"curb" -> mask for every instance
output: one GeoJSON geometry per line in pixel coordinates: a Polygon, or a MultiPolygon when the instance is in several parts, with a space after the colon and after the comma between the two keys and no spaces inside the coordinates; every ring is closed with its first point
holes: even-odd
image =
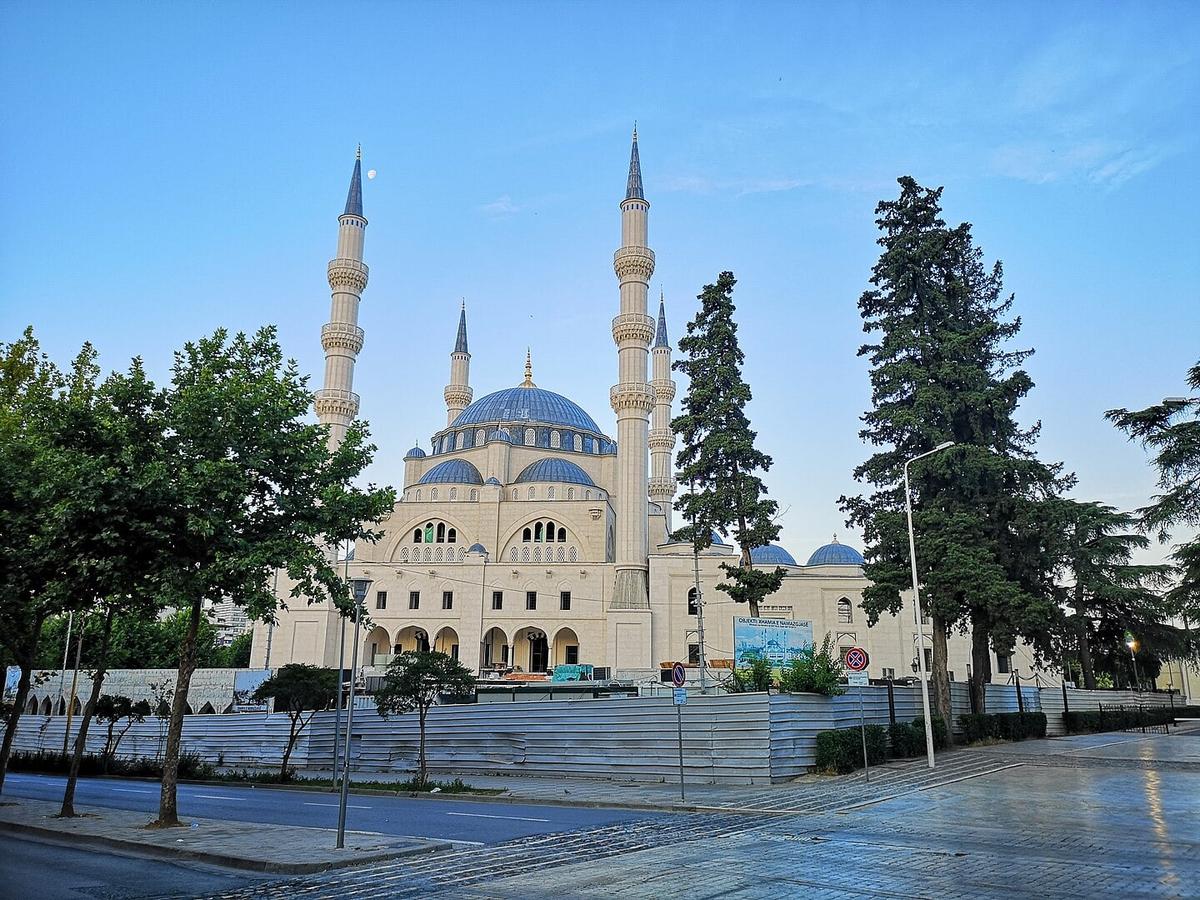
{"type": "Polygon", "coordinates": [[[414,847],[371,853],[352,859],[305,863],[281,863],[185,848],[175,848],[110,837],[66,832],[45,826],[29,825],[0,820],[0,833],[22,834],[48,838],[74,846],[88,846],[131,851],[139,855],[178,860],[189,860],[228,868],[273,874],[309,874],[453,848],[451,843],[430,841],[427,846],[414,847]]]}

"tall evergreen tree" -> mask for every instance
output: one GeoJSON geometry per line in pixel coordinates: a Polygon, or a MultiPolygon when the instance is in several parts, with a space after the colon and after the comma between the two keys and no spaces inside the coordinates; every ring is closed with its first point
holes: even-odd
{"type": "Polygon", "coordinates": [[[949,229],[941,216],[940,189],[925,189],[910,177],[902,177],[899,199],[881,202],[876,209],[882,252],[859,304],[865,333],[875,337],[858,351],[870,361],[873,407],[863,415],[862,439],[880,449],[854,470],[855,478],[872,486],[870,494],[840,498],[850,523],[862,528],[867,544],[865,575],[871,580],[862,604],[872,624],[884,613],[902,609],[901,593],[911,587],[903,482],[904,462],[949,440],[957,445],[910,468],[923,613],[931,619],[933,652],[931,680],[938,714],[951,721],[946,639],[953,629],[972,629],[971,689],[974,708],[983,712],[991,673],[991,648],[1006,653],[1020,635],[1048,648],[1058,612],[1045,548],[1049,514],[1042,503],[1068,483],[1060,468],[1039,463],[1033,451],[1039,427],[1021,428],[1014,416],[1019,403],[1034,385],[1021,365],[1032,351],[1009,349],[1021,320],[1008,318],[1013,298],[1004,296],[1000,262],[987,269],[967,223],[949,229]]]}
{"type": "Polygon", "coordinates": [[[683,441],[677,459],[680,481],[689,487],[675,504],[690,524],[674,533],[679,540],[690,540],[698,551],[710,546],[713,529],[726,538],[732,533],[741,551],[739,565],[721,564],[730,581],[717,585],[737,602],[748,604],[752,616],[759,616],[759,603],[780,587],[786,570],[778,567],[769,572],[754,569],[751,550],[770,544],[778,537],[777,502],[767,498],[767,490],[760,475],[772,467],[771,457],[755,448],[756,435],[744,410],[752,394],[742,375],[744,356],[738,342],[732,294],[736,280],[731,272],[720,272],[716,283],[705,285],[698,297],[702,306],[678,344],[683,357],[673,363],[673,368],[687,375],[689,382],[681,413],[670,425],[683,441]]]}

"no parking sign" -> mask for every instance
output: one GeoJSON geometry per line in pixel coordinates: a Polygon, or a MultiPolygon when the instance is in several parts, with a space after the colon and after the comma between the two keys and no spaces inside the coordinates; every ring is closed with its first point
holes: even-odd
{"type": "Polygon", "coordinates": [[[852,672],[861,672],[866,670],[869,664],[869,656],[866,650],[856,646],[849,649],[846,653],[844,662],[847,669],[852,672]]]}

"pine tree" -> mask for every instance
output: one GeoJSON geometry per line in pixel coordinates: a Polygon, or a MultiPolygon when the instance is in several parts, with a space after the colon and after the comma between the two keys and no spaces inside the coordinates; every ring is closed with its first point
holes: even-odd
{"type": "Polygon", "coordinates": [[[866,333],[875,337],[858,351],[870,360],[873,407],[863,415],[862,439],[880,449],[854,470],[856,479],[872,486],[871,494],[840,498],[849,522],[862,528],[867,544],[865,575],[871,580],[862,605],[873,625],[884,612],[898,613],[911,582],[902,475],[904,462],[949,440],[957,445],[910,468],[923,613],[931,619],[933,638],[932,686],[939,715],[951,721],[946,639],[953,629],[972,629],[972,705],[982,713],[991,676],[991,648],[1004,653],[1020,636],[1048,648],[1058,615],[1046,538],[1051,516],[1044,502],[1069,483],[1058,466],[1042,464],[1033,453],[1039,426],[1019,427],[1015,409],[1034,384],[1021,365],[1032,351],[1009,349],[1008,343],[1020,330],[1020,319],[1009,318],[1013,298],[1004,296],[1000,262],[987,270],[967,223],[949,229],[941,216],[940,189],[925,189],[910,177],[903,177],[899,199],[876,206],[882,251],[859,305],[866,333]]]}
{"type": "Polygon", "coordinates": [[[780,587],[786,570],[779,567],[770,572],[753,569],[752,549],[768,545],[777,538],[781,527],[775,522],[779,504],[767,498],[767,490],[759,473],[769,471],[773,460],[755,447],[756,435],[744,410],[752,395],[741,374],[744,357],[738,342],[732,294],[736,280],[731,272],[721,272],[715,284],[705,285],[698,297],[702,306],[678,344],[683,357],[672,366],[690,380],[681,413],[670,425],[683,442],[677,457],[680,481],[689,488],[675,504],[690,524],[674,533],[677,539],[691,541],[698,551],[710,546],[713,530],[727,538],[731,531],[742,552],[737,566],[721,564],[731,581],[717,585],[737,602],[747,603],[752,616],[758,616],[760,602],[780,587]]]}

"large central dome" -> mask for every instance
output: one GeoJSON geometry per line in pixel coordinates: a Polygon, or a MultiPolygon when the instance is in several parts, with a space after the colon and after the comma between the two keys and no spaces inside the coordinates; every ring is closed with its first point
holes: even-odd
{"type": "Polygon", "coordinates": [[[513,422],[565,426],[598,434],[602,433],[592,418],[578,405],[564,396],[541,388],[530,386],[517,386],[489,394],[473,402],[460,413],[450,427],[513,422]]]}

